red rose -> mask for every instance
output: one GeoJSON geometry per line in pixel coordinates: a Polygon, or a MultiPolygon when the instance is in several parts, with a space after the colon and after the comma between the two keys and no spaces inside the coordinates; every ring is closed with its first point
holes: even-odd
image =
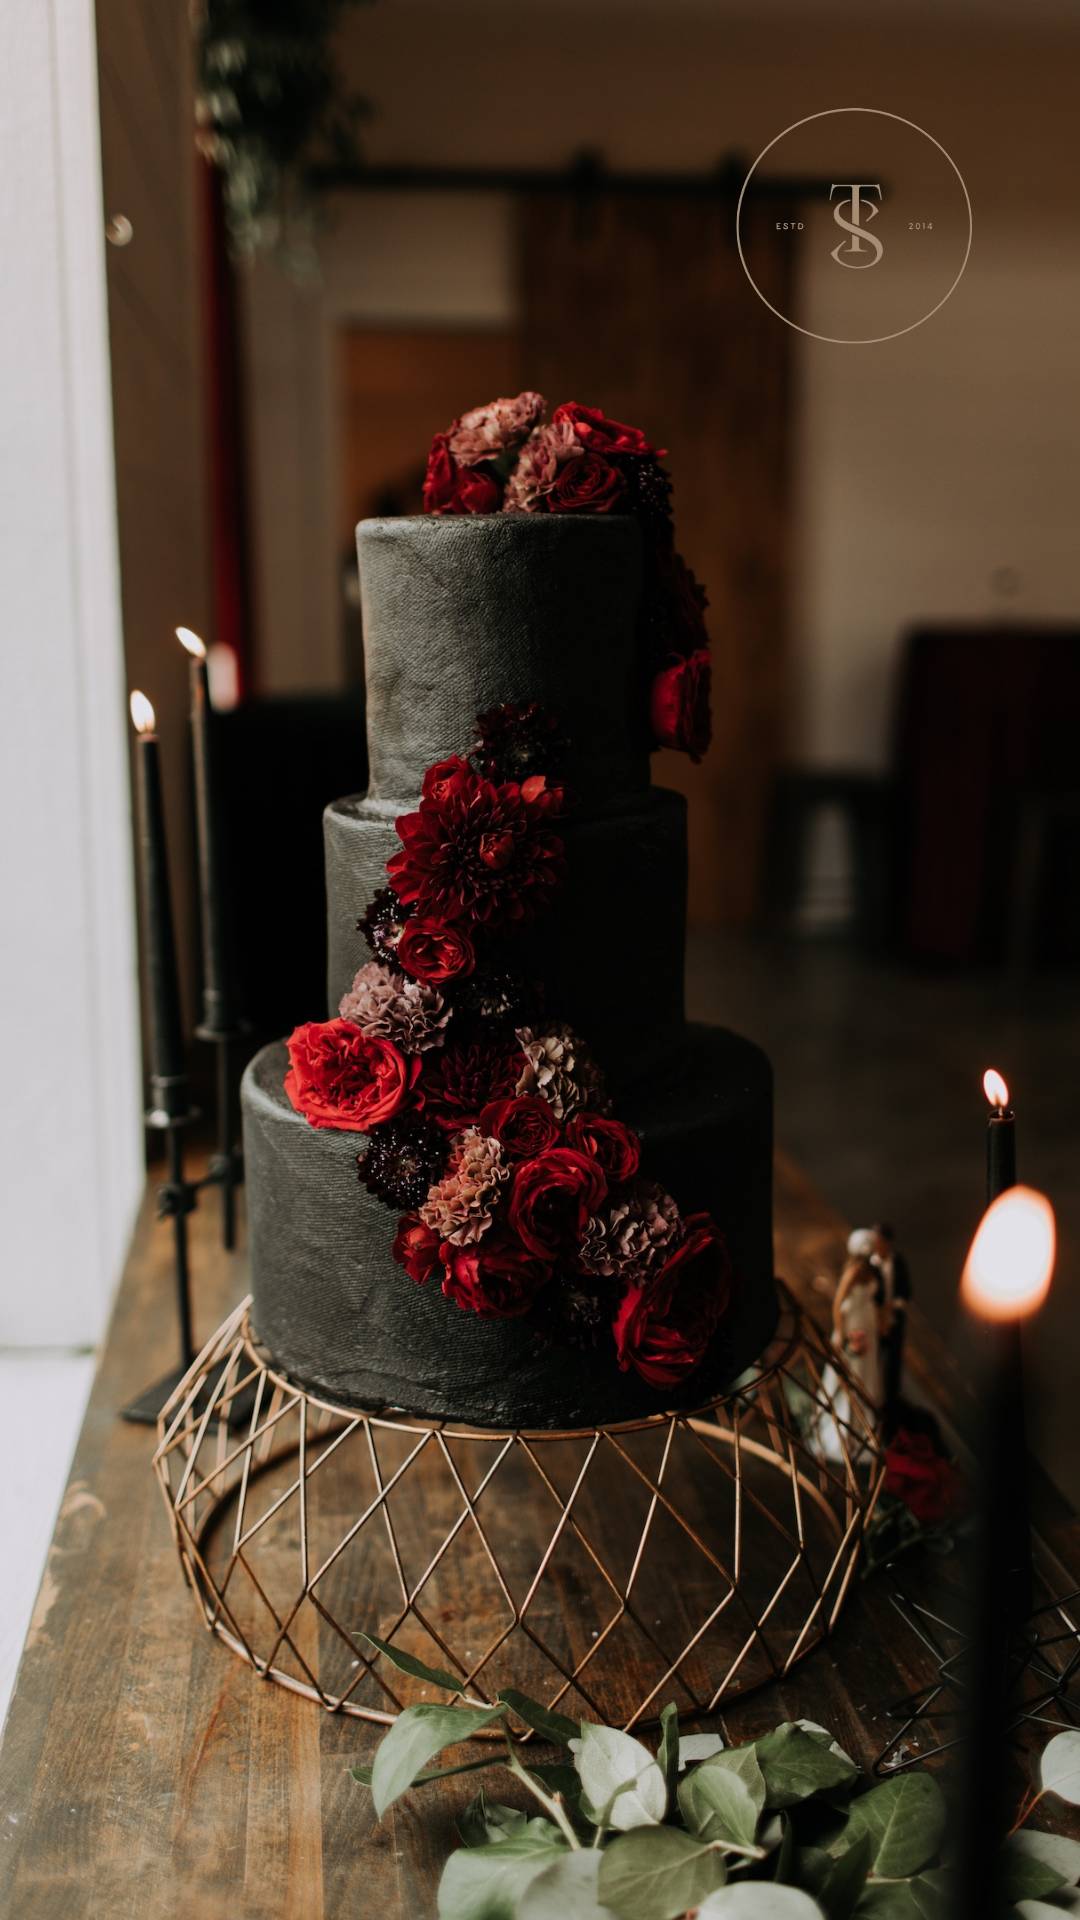
{"type": "Polygon", "coordinates": [[[550,1104],[540,1096],[524,1095],[489,1102],[482,1110],[477,1123],[482,1133],[499,1141],[508,1159],[531,1160],[554,1146],[559,1136],[559,1127],[550,1104]]]}
{"type": "Polygon", "coordinates": [[[956,1513],[962,1502],[961,1481],[951,1462],[938,1453],[928,1435],[898,1429],[886,1452],[885,1490],[903,1502],[923,1527],[932,1527],[945,1522],[956,1513]]]}
{"type": "Polygon", "coordinates": [[[402,1266],[413,1281],[423,1285],[439,1263],[439,1237],[414,1214],[406,1214],[400,1218],[392,1248],[393,1258],[402,1266]]]}
{"type": "Polygon", "coordinates": [[[718,1229],[707,1214],[688,1217],[686,1236],[658,1271],[642,1286],[629,1288],[618,1309],[613,1327],[619,1366],[625,1371],[633,1367],[650,1386],[660,1390],[675,1386],[702,1361],[717,1326],[728,1305],[731,1291],[731,1265],[718,1229]]]}
{"type": "Polygon", "coordinates": [[[549,512],[610,512],[618,507],[625,493],[625,482],[617,467],[601,454],[585,451],[580,458],[565,461],[559,468],[554,482],[546,495],[546,505],[549,512]]]}
{"type": "Polygon", "coordinates": [[[501,503],[501,491],[498,481],[481,466],[460,466],[449,450],[447,434],[437,434],[432,442],[423,488],[423,505],[426,512],[437,514],[466,513],[484,513],[497,511],[501,503]]]}
{"type": "Polygon", "coordinates": [[[562,810],[563,790],[548,787],[542,775],[531,776],[522,786],[512,781],[498,785],[473,773],[461,762],[450,760],[429,771],[418,810],[398,817],[395,826],[403,848],[386,863],[391,886],[403,902],[414,905],[419,915],[446,923],[472,919],[494,929],[531,917],[542,907],[563,873],[563,842],[546,824],[562,810]]]}
{"type": "Polygon", "coordinates": [[[395,949],[395,959],[409,973],[432,986],[439,986],[452,979],[472,973],[475,965],[475,952],[472,942],[463,930],[417,915],[407,921],[395,949]]]}
{"type": "Polygon", "coordinates": [[[288,1041],[290,1064],[283,1086],[293,1106],[313,1127],[367,1132],[399,1111],[420,1070],[421,1058],[415,1055],[408,1063],[391,1040],[367,1034],[349,1020],[339,1018],[323,1022],[309,1022],[297,1028],[288,1041]]]}
{"type": "Polygon", "coordinates": [[[444,1246],[441,1253],[446,1267],[441,1291],[463,1309],[487,1317],[517,1317],[528,1311],[539,1291],[550,1278],[550,1267],[532,1254],[510,1235],[490,1232],[476,1245],[469,1247],[444,1246]]]}
{"type": "Polygon", "coordinates": [[[493,1100],[512,1093],[525,1063],[520,1046],[512,1037],[491,1039],[458,1040],[422,1057],[424,1069],[417,1091],[427,1116],[449,1131],[456,1132],[479,1121],[480,1112],[493,1100]]]}
{"type": "Polygon", "coordinates": [[[700,649],[689,657],[661,670],[653,679],[650,707],[651,724],[657,745],[685,752],[696,762],[700,761],[708,747],[711,737],[710,691],[711,671],[708,651],[700,649]]]}
{"type": "Polygon", "coordinates": [[[629,1180],[637,1173],[640,1163],[640,1140],[633,1131],[617,1120],[582,1109],[573,1115],[566,1127],[566,1143],[591,1157],[600,1165],[610,1185],[619,1185],[629,1180]]]}
{"type": "Polygon", "coordinates": [[[528,1250],[543,1258],[551,1258],[561,1245],[579,1238],[590,1215],[596,1212],[606,1196],[607,1185],[602,1169],[593,1158],[570,1147],[555,1147],[517,1166],[509,1206],[509,1222],[528,1250]]]}
{"type": "Polygon", "coordinates": [[[606,454],[664,457],[666,449],[653,447],[638,428],[606,417],[601,410],[576,403],[564,403],[553,410],[552,424],[568,422],[585,447],[606,454]]]}

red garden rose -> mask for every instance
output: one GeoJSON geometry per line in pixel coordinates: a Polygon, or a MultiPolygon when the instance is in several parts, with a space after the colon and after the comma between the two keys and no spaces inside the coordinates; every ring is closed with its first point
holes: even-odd
{"type": "Polygon", "coordinates": [[[509,1223],[527,1248],[542,1258],[552,1258],[559,1248],[579,1238],[591,1214],[595,1213],[606,1197],[607,1183],[600,1165],[589,1156],[570,1147],[555,1147],[518,1166],[514,1176],[508,1212],[509,1223]]]}
{"type": "Polygon", "coordinates": [[[423,1285],[439,1263],[439,1237],[414,1214],[406,1214],[400,1218],[392,1249],[393,1256],[413,1281],[423,1285]]]}
{"type": "Polygon", "coordinates": [[[639,429],[605,416],[602,410],[573,402],[560,404],[552,414],[552,424],[568,423],[584,445],[593,451],[609,455],[623,455],[664,457],[666,449],[653,447],[639,429]]]}
{"type": "Polygon", "coordinates": [[[395,825],[403,848],[386,863],[390,882],[398,897],[421,916],[450,924],[466,919],[496,929],[530,918],[545,905],[563,870],[563,842],[547,825],[563,808],[563,790],[548,787],[542,774],[498,785],[472,772],[463,762],[447,761],[428,776],[418,810],[399,817],[395,825]]]}
{"type": "Polygon", "coordinates": [[[550,1104],[539,1096],[525,1095],[490,1101],[480,1113],[478,1124],[482,1133],[499,1141],[507,1158],[524,1160],[534,1158],[555,1145],[559,1137],[559,1126],[550,1104]]]}
{"type": "Polygon", "coordinates": [[[633,1367],[650,1386],[658,1390],[676,1386],[701,1363],[717,1326],[730,1301],[731,1267],[719,1230],[707,1214],[688,1216],[685,1237],[659,1270],[642,1286],[629,1288],[618,1309],[613,1328],[619,1365],[625,1371],[633,1367]]]}
{"type": "Polygon", "coordinates": [[[601,454],[585,450],[580,458],[565,461],[559,468],[555,480],[545,496],[548,512],[609,512],[619,508],[625,493],[625,482],[618,468],[601,454]]]}
{"type": "Polygon", "coordinates": [[[491,1100],[511,1094],[524,1065],[522,1050],[514,1038],[501,1037],[454,1041],[424,1057],[424,1070],[417,1088],[426,1116],[453,1133],[478,1122],[481,1112],[491,1100]]]}
{"type": "Polygon", "coordinates": [[[602,1169],[610,1185],[620,1185],[631,1179],[637,1172],[640,1164],[640,1140],[634,1132],[618,1120],[582,1109],[572,1116],[566,1127],[566,1144],[592,1157],[602,1169]]]}
{"type": "Polygon", "coordinates": [[[502,496],[499,481],[482,466],[462,466],[449,451],[447,434],[437,434],[432,442],[423,488],[424,511],[435,514],[484,513],[498,511],[502,496]]]}
{"type": "Polygon", "coordinates": [[[679,661],[661,670],[653,680],[650,705],[651,724],[657,745],[688,753],[695,762],[700,761],[708,747],[711,737],[710,689],[711,671],[708,651],[700,649],[687,659],[679,661]]]}
{"type": "Polygon", "coordinates": [[[962,1490],[960,1479],[952,1463],[936,1450],[929,1436],[900,1428],[886,1449],[885,1491],[903,1502],[923,1527],[938,1526],[953,1517],[961,1504],[962,1490]]]}
{"type": "Polygon", "coordinates": [[[419,1073],[421,1061],[417,1055],[408,1061],[390,1040],[365,1033],[353,1023],[340,1018],[322,1022],[309,1022],[297,1028],[288,1041],[290,1064],[283,1086],[293,1106],[313,1127],[366,1132],[388,1119],[400,1109],[419,1073]]]}
{"type": "Polygon", "coordinates": [[[538,1293],[550,1278],[551,1267],[532,1254],[512,1236],[495,1232],[471,1247],[444,1246],[441,1253],[446,1267],[441,1291],[461,1308],[485,1317],[518,1317],[530,1309],[538,1293]]]}
{"type": "Polygon", "coordinates": [[[469,936],[461,929],[419,916],[412,916],[405,924],[395,950],[395,957],[404,970],[429,985],[439,986],[455,978],[471,974],[475,966],[475,950],[469,936]]]}

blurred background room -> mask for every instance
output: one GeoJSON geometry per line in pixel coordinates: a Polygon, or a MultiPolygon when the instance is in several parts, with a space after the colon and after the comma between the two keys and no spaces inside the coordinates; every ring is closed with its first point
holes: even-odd
{"type": "MultiPolygon", "coordinates": [[[[1022,1122],[1021,1173],[1058,1207],[1060,1280],[1035,1332],[1045,1389],[1031,1413],[1036,1440],[1071,1495],[1080,1494],[1080,1452],[1062,1355],[1076,1338],[1080,901],[1080,585],[1075,532],[1080,514],[1080,258],[1076,246],[1078,12],[1064,0],[814,0],[385,0],[264,3],[134,0],[52,1],[18,23],[5,88],[8,442],[3,533],[10,683],[4,810],[13,880],[3,895],[10,999],[27,1014],[8,1069],[26,1097],[7,1103],[5,1161],[25,1176],[0,1336],[14,1376],[98,1341],[143,1177],[125,746],[127,689],[149,693],[160,725],[183,989],[193,1025],[199,974],[183,623],[208,641],[232,856],[236,967],[255,1043],[323,1010],[321,806],[364,785],[363,646],[352,530],[363,515],[417,512],[429,438],[469,405],[528,386],[636,422],[668,448],[680,545],[710,594],[715,737],[703,765],[661,754],[653,775],[691,797],[690,1009],[760,1040],[775,1061],[777,1141],[851,1221],[893,1221],[924,1313],[949,1336],[963,1254],[983,1203],[983,1068],[1005,1073],[1022,1122]],[[823,156],[762,200],[756,242],[795,326],[754,296],[735,246],[735,201],[751,161],[791,123],[841,105],[888,108],[934,133],[963,173],[974,214],[972,254],[955,292],[923,326],[871,346],[815,338],[828,291],[829,248],[776,239],[779,219],[829,220],[823,156]],[[72,1171],[68,1205],[55,1206],[59,1153],[90,1167],[72,1171]],[[59,1006],[68,1037],[49,1051],[59,1006]]],[[[62,1453],[85,1390],[72,1373],[62,1453]]]]}

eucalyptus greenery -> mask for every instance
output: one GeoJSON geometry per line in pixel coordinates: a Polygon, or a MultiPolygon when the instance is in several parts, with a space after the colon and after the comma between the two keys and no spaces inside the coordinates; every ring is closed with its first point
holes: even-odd
{"type": "MultiPolygon", "coordinates": [[[[404,1710],[383,1740],[371,1767],[353,1768],[353,1778],[370,1788],[379,1818],[408,1790],[455,1774],[502,1768],[532,1797],[531,1814],[478,1793],[457,1819],[460,1848],[449,1857],[438,1891],[438,1920],[672,1920],[691,1912],[701,1920],[950,1920],[961,1889],[948,1861],[946,1801],[934,1776],[912,1770],[872,1783],[825,1729],[807,1720],[785,1722],[754,1742],[726,1749],[716,1734],[680,1735],[675,1705],[664,1707],[657,1753],[626,1732],[571,1719],[507,1688],[493,1703],[423,1704],[404,1710]],[[478,1756],[432,1768],[436,1756],[483,1730],[506,1734],[478,1756]],[[555,1762],[526,1762],[510,1733],[515,1723],[562,1752],[555,1762]]],[[[1001,1861],[1001,1889],[1021,1920],[1051,1920],[1080,1912],[1080,1843],[1063,1836],[1026,1830],[1009,1837],[1001,1861]]],[[[1080,1730],[1057,1734],[1043,1754],[1040,1783],[1024,1813],[1049,1793],[1080,1806],[1080,1730]]],[[[364,1636],[402,1671],[460,1698],[458,1681],[372,1636],[364,1636]]]]}
{"type": "Polygon", "coordinates": [[[344,88],[336,67],[333,38],[347,9],[364,0],[200,0],[195,10],[198,144],[223,175],[226,214],[233,247],[244,256],[269,246],[296,252],[307,231],[309,202],[305,187],[306,172],[316,160],[356,161],[356,126],[368,109],[366,100],[344,88]]]}

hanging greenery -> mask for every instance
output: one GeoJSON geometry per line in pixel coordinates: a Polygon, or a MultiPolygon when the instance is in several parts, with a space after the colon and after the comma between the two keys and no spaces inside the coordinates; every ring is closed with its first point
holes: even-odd
{"type": "Polygon", "coordinates": [[[223,175],[225,209],[235,252],[248,258],[263,248],[291,249],[310,229],[310,204],[305,188],[306,171],[315,161],[357,162],[357,125],[368,111],[368,102],[345,87],[337,70],[333,40],[347,9],[366,0],[197,0],[195,15],[198,145],[223,175]]]}

